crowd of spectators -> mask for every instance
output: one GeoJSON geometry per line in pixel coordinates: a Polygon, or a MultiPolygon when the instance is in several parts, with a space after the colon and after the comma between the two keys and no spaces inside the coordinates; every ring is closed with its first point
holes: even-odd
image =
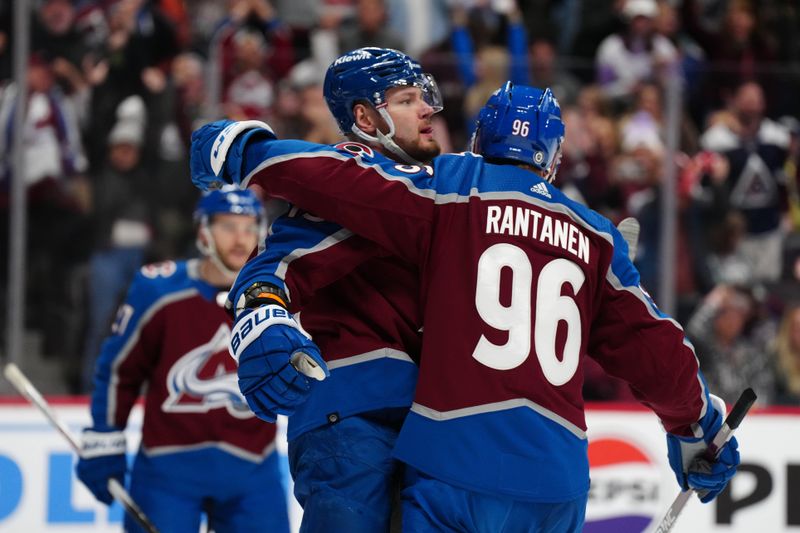
{"type": "MultiPolygon", "coordinates": [[[[643,226],[636,261],[645,287],[655,294],[665,263],[670,262],[676,274],[677,319],[684,324],[712,385],[729,401],[747,383],[757,388],[764,403],[800,404],[800,189],[797,182],[800,153],[800,7],[791,0],[319,0],[36,0],[33,4],[25,131],[13,132],[13,110],[18,96],[12,75],[13,39],[11,2],[0,3],[0,296],[6,292],[11,139],[22,136],[29,203],[27,327],[43,333],[45,354],[62,358],[70,390],[83,393],[91,387],[87,373],[132,274],[142,263],[193,254],[192,207],[197,197],[188,177],[188,145],[193,128],[221,117],[267,120],[280,135],[330,144],[340,137],[320,92],[326,65],[341,52],[363,46],[393,47],[414,55],[439,82],[446,108],[436,117],[435,132],[447,152],[466,148],[476,110],[504,80],[551,87],[561,103],[568,133],[557,184],[575,198],[616,221],[634,215],[643,226]],[[677,249],[674,257],[660,258],[661,184],[670,167],[677,171],[677,249]],[[671,127],[678,129],[676,151],[670,145],[671,127]],[[679,102],[671,116],[667,101],[679,102]]],[[[589,366],[585,392],[589,400],[631,399],[631,393],[589,366]]]]}

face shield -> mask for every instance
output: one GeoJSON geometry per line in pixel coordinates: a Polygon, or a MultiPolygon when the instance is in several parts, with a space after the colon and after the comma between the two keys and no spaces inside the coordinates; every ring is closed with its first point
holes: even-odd
{"type": "Polygon", "coordinates": [[[403,80],[395,86],[409,85],[420,89],[422,94],[422,98],[433,110],[433,115],[443,110],[443,100],[437,83],[432,75],[424,72],[421,76],[412,80],[403,80]]]}

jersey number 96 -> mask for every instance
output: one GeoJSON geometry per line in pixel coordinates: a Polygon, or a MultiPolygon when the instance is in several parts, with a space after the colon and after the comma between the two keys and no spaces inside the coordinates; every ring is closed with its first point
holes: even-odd
{"type": "MultiPolygon", "coordinates": [[[[512,244],[502,243],[491,246],[481,255],[478,264],[475,304],[481,319],[491,327],[508,332],[508,341],[502,345],[495,345],[482,334],[471,356],[485,366],[499,370],[510,370],[522,364],[530,355],[534,311],[532,301],[533,268],[527,254],[520,248],[512,244]],[[511,269],[511,302],[507,307],[500,302],[501,271],[504,267],[511,269]]],[[[547,262],[538,274],[535,308],[534,348],[544,375],[551,384],[558,386],[565,384],[573,377],[579,362],[582,333],[580,311],[573,297],[561,295],[563,284],[568,283],[576,295],[585,281],[585,273],[574,263],[561,257],[547,262]],[[561,361],[557,358],[556,341],[559,321],[565,321],[567,334],[561,361]]]]}

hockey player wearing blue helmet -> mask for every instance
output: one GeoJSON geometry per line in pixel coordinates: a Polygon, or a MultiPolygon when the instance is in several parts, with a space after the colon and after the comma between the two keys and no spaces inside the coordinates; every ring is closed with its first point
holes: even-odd
{"type": "Polygon", "coordinates": [[[419,64],[408,56],[394,50],[375,48],[363,48],[343,55],[333,62],[326,74],[323,90],[326,101],[341,130],[351,139],[363,141],[374,146],[390,158],[410,164],[427,163],[442,151],[432,134],[431,118],[443,108],[441,96],[435,81],[431,75],[423,72],[419,64]]]}
{"type": "MultiPolygon", "coordinates": [[[[245,157],[228,161],[219,173],[213,170],[211,156],[197,161],[195,173],[210,181],[222,176],[233,181],[257,184],[266,192],[338,223],[420,268],[420,296],[424,329],[419,375],[413,403],[395,444],[394,456],[406,465],[403,505],[403,531],[546,531],[576,533],[582,530],[589,487],[588,443],[582,395],[583,363],[591,356],[610,374],[627,382],[639,400],[654,411],[667,433],[668,460],[682,489],[695,489],[704,503],[716,497],[735,473],[740,460],[735,437],[727,441],[713,460],[696,458],[721,428],[726,409],[708,390],[692,346],[674,320],[662,313],[641,287],[624,238],[608,219],[573,201],[551,184],[557,170],[565,131],[558,104],[549,90],[508,84],[493,94],[480,114],[472,147],[479,152],[437,156],[429,165],[400,165],[384,158],[349,158],[316,144],[275,140],[268,132],[231,148],[245,157]]],[[[197,134],[198,148],[211,146],[214,135],[197,134]]]]}
{"type": "MultiPolygon", "coordinates": [[[[228,352],[232,320],[223,305],[228,288],[253,249],[266,233],[262,205],[253,192],[230,186],[204,194],[197,203],[195,218],[198,227],[197,242],[203,258],[144,265],[135,277],[97,360],[91,404],[92,426],[82,433],[82,454],[77,466],[77,475],[98,500],[110,504],[112,497],[107,488],[110,477],[124,483],[127,472],[125,426],[144,384],[147,388],[141,443],[130,473],[130,494],[160,531],[199,531],[204,515],[210,528],[217,532],[262,531],[288,533],[289,525],[283,477],[275,444],[276,427],[254,417],[237,385],[236,367],[228,352]]],[[[138,525],[126,516],[126,531],[141,531],[138,525]]]]}
{"type": "MultiPolygon", "coordinates": [[[[266,420],[273,420],[278,413],[290,415],[288,432],[290,465],[295,495],[304,509],[301,532],[387,532],[401,474],[399,463],[390,456],[398,433],[413,399],[420,341],[419,288],[417,269],[342,228],[295,208],[273,222],[266,249],[244,267],[230,293],[230,304],[237,316],[230,347],[239,364],[240,387],[254,413],[266,420]],[[318,351],[285,310],[301,314],[302,328],[314,338],[318,351]]],[[[412,58],[396,50],[366,47],[342,55],[328,67],[323,88],[324,97],[347,140],[324,149],[338,157],[368,162],[387,158],[403,168],[428,164],[441,150],[433,135],[432,118],[443,106],[434,80],[412,58]]],[[[202,170],[209,164],[218,169],[246,156],[233,147],[249,139],[274,137],[266,123],[221,121],[196,131],[191,165],[202,170]]],[[[203,173],[192,177],[200,188],[214,187],[226,182],[248,186],[247,180],[203,173]]],[[[324,175],[324,167],[313,171],[324,175]]]]}

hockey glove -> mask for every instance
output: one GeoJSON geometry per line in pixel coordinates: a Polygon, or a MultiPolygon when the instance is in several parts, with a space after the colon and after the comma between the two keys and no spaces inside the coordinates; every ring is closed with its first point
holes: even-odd
{"type": "Polygon", "coordinates": [[[714,499],[723,489],[736,472],[740,459],[737,440],[734,436],[721,447],[716,460],[710,461],[703,457],[703,452],[722,426],[725,413],[725,403],[719,398],[710,394],[710,400],[706,415],[698,422],[703,431],[703,437],[699,438],[679,436],[667,433],[668,456],[670,465],[682,490],[695,489],[703,503],[707,503],[714,499]]]}
{"type": "Polygon", "coordinates": [[[330,374],[318,348],[300,327],[287,310],[278,305],[265,305],[252,310],[247,310],[238,317],[231,335],[230,352],[238,364],[239,387],[252,411],[264,421],[274,422],[278,414],[291,415],[310,395],[316,380],[323,380],[330,374]]]}
{"type": "Polygon", "coordinates": [[[123,486],[127,469],[125,433],[117,429],[104,429],[86,428],[82,434],[81,453],[76,469],[77,476],[101,503],[112,504],[113,498],[107,488],[109,479],[116,478],[123,486]]]}
{"type": "Polygon", "coordinates": [[[202,190],[216,189],[226,184],[240,184],[243,178],[240,174],[244,147],[248,138],[255,134],[266,135],[270,138],[275,138],[273,130],[264,122],[252,120],[238,122],[227,120],[220,120],[200,127],[192,133],[190,164],[192,180],[195,185],[202,190]]]}

